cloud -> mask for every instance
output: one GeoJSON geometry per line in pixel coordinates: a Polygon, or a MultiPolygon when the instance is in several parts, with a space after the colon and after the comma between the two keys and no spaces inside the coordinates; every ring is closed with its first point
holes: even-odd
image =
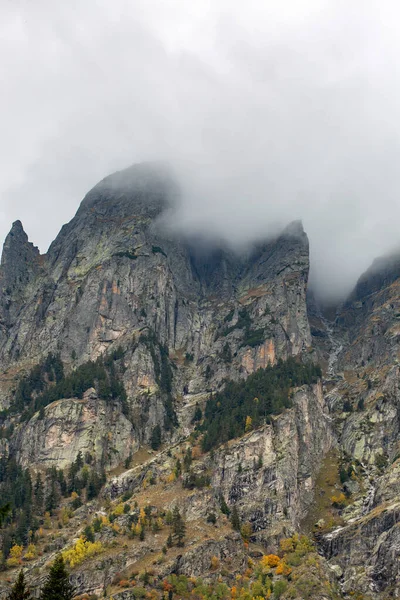
{"type": "Polygon", "coordinates": [[[280,225],[301,217],[311,242],[312,280],[320,295],[327,297],[345,295],[374,257],[398,246],[400,125],[399,28],[400,7],[393,1],[373,1],[311,0],[278,2],[207,0],[138,0],[134,3],[123,0],[76,0],[61,4],[48,0],[3,2],[0,11],[0,77],[2,82],[0,155],[2,174],[0,181],[0,238],[4,238],[12,220],[21,218],[30,237],[44,251],[63,223],[71,218],[84,194],[107,173],[144,160],[171,160],[183,183],[184,201],[177,223],[189,230],[206,230],[239,242],[273,232],[280,225]]]}

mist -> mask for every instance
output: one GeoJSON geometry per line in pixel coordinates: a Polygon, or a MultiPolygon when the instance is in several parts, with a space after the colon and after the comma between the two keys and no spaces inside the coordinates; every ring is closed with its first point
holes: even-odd
{"type": "Polygon", "coordinates": [[[213,234],[237,245],[272,235],[291,221],[301,219],[310,240],[313,288],[323,300],[343,298],[375,257],[399,248],[400,188],[400,8],[396,2],[321,0],[289,0],[280,6],[274,1],[198,0],[138,0],[134,3],[123,0],[74,0],[64,4],[41,0],[34,3],[18,0],[0,5],[0,76],[2,81],[0,155],[0,239],[4,239],[14,219],[21,219],[30,238],[44,252],[64,222],[70,220],[86,192],[108,173],[148,159],[171,162],[183,188],[182,207],[176,215],[176,227],[195,234],[213,234]]]}

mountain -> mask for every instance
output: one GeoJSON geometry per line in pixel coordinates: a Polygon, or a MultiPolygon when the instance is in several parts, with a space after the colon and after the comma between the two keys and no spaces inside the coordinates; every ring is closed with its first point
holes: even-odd
{"type": "Polygon", "coordinates": [[[172,233],[164,220],[179,204],[179,188],[165,166],[144,163],[106,177],[87,194],[73,219],[63,228],[44,256],[30,243],[20,221],[14,223],[4,245],[0,269],[0,504],[9,502],[12,509],[0,531],[3,552],[0,597],[5,599],[21,564],[36,595],[58,551],[63,553],[77,594],[120,599],[162,596],[236,598],[341,598],[353,592],[367,598],[384,598],[398,590],[397,544],[398,368],[398,260],[376,262],[330,322],[307,290],[309,267],[308,240],[300,222],[292,223],[276,237],[256,244],[246,253],[238,254],[226,245],[172,233]]]}

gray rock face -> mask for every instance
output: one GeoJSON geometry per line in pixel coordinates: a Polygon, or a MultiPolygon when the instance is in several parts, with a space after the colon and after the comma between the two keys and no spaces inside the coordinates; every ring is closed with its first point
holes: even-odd
{"type": "Polygon", "coordinates": [[[20,464],[24,467],[32,466],[32,462],[39,468],[44,469],[56,466],[63,469],[71,464],[76,458],[80,451],[84,457],[88,452],[98,464],[104,464],[110,469],[120,464],[138,448],[138,442],[135,438],[133,426],[122,413],[119,402],[107,402],[98,398],[96,394],[88,392],[82,400],[72,399],[59,400],[45,408],[43,420],[37,413],[19,432],[13,441],[20,464]]]}
{"type": "Polygon", "coordinates": [[[22,290],[38,273],[39,261],[39,250],[28,241],[28,237],[24,230],[21,222],[17,221],[13,223],[12,228],[4,243],[1,259],[1,279],[2,291],[11,296],[13,292],[22,290]]]}
{"type": "MultiPolygon", "coordinates": [[[[23,422],[16,422],[14,432],[4,445],[4,453],[12,452],[22,466],[39,472],[49,467],[67,468],[79,453],[88,454],[109,471],[122,464],[144,444],[148,444],[155,426],[160,425],[164,449],[146,462],[110,479],[102,492],[105,502],[118,498],[127,491],[139,494],[152,478],[166,495],[167,509],[173,509],[178,498],[168,495],[168,480],[175,465],[171,454],[193,431],[192,419],[197,405],[203,408],[210,392],[220,389],[225,379],[238,379],[292,356],[313,358],[306,299],[309,265],[308,240],[300,223],[293,223],[275,239],[258,244],[243,257],[223,246],[205,247],[203,242],[176,236],[163,226],[164,214],[177,202],[178,189],[165,169],[152,165],[139,165],[104,179],[85,197],[75,217],[61,231],[45,256],[41,258],[18,226],[5,247],[2,268],[2,280],[15,283],[2,293],[2,333],[0,339],[0,408],[9,406],[19,379],[50,352],[60,354],[67,374],[81,365],[122,347],[124,367],[121,371],[127,399],[103,400],[90,388],[81,398],[61,398],[23,422]],[[170,401],[178,420],[175,427],[166,426],[170,401]],[[10,265],[16,261],[18,278],[12,280],[10,265]]],[[[188,491],[180,485],[178,503],[184,517],[202,541],[192,541],[186,552],[162,568],[191,576],[203,575],[215,556],[232,572],[243,570],[247,559],[244,545],[220,511],[220,497],[237,506],[242,520],[252,524],[254,542],[275,551],[282,536],[291,534],[299,527],[313,499],[315,482],[323,457],[336,444],[322,389],[322,384],[295,389],[292,408],[273,418],[272,422],[197,460],[195,468],[211,477],[210,487],[188,491]],[[218,539],[204,539],[202,528],[210,511],[219,513],[218,539]]],[[[73,581],[79,592],[99,593],[115,574],[161,548],[144,544],[93,560],[91,571],[84,566],[74,570],[73,581]]],[[[91,504],[82,509],[82,518],[89,517],[91,504]]],[[[130,591],[118,594],[128,599],[130,591]]]]}
{"type": "Polygon", "coordinates": [[[321,548],[331,563],[340,567],[343,592],[348,593],[357,590],[368,598],[399,596],[398,540],[400,489],[398,481],[399,467],[398,462],[400,438],[399,421],[400,391],[399,387],[400,285],[399,258],[395,256],[376,261],[360,279],[353,293],[339,310],[331,332],[342,347],[335,366],[336,376],[327,396],[335,420],[334,425],[340,449],[345,457],[356,465],[358,482],[351,482],[355,501],[344,514],[345,524],[321,538],[321,548]]]}
{"type": "Polygon", "coordinates": [[[256,538],[268,547],[275,546],[284,533],[298,530],[300,523],[313,499],[315,478],[319,471],[321,458],[329,451],[333,443],[333,436],[320,385],[305,386],[297,391],[293,399],[294,407],[275,419],[272,425],[259,429],[230,444],[228,448],[216,452],[212,481],[213,488],[225,498],[229,505],[236,505],[242,516],[243,520],[251,523],[256,538]]]}
{"type": "MultiPolygon", "coordinates": [[[[236,256],[226,248],[202,249],[163,230],[157,219],[176,198],[177,189],[165,171],[150,165],[139,165],[106,178],[86,196],[73,220],[64,227],[37,269],[37,255],[18,226],[5,248],[4,269],[16,257],[21,272],[26,261],[26,285],[17,320],[5,322],[0,343],[0,362],[9,371],[23,369],[42,360],[49,351],[60,354],[68,369],[96,357],[121,344],[126,353],[126,372],[124,378],[130,409],[137,427],[132,441],[148,441],[155,424],[163,425],[165,417],[165,398],[154,361],[162,361],[160,344],[167,349],[167,360],[173,368],[172,392],[177,413],[195,395],[217,388],[225,377],[245,377],[258,368],[273,364],[277,359],[300,354],[309,348],[311,341],[305,301],[309,265],[307,237],[299,223],[293,224],[275,240],[259,245],[245,258],[236,256]],[[221,360],[224,348],[229,350],[230,359],[221,360]]],[[[4,374],[1,379],[5,407],[12,380],[4,374]]],[[[12,289],[10,304],[18,301],[12,289]]]]}
{"type": "Polygon", "coordinates": [[[6,340],[9,330],[15,323],[21,309],[29,296],[28,286],[40,272],[40,259],[39,250],[29,242],[20,220],[13,223],[11,230],[4,243],[1,259],[0,268],[0,345],[6,340]]]}

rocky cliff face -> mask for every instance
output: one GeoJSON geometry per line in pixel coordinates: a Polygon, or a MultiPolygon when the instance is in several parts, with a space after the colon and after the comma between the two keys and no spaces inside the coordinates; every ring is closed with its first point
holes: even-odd
{"type": "Polygon", "coordinates": [[[399,355],[400,273],[398,255],[376,261],[360,279],[354,291],[338,312],[335,324],[330,327],[339,350],[336,354],[334,368],[334,386],[331,381],[326,398],[335,421],[335,429],[344,464],[354,464],[352,488],[354,492],[351,504],[344,512],[343,525],[322,538],[322,548],[341,577],[343,591],[347,593],[357,589],[367,597],[398,596],[400,576],[397,562],[397,542],[399,489],[397,483],[399,448],[399,355]]]}
{"type": "MultiPolygon", "coordinates": [[[[283,580],[281,598],[338,598],[354,592],[372,598],[399,594],[398,544],[400,424],[399,408],[400,270],[397,257],[373,264],[332,322],[307,292],[309,264],[308,241],[300,223],[293,223],[276,238],[256,245],[243,257],[222,244],[210,247],[173,233],[164,226],[164,216],[176,206],[180,192],[167,171],[156,165],[139,165],[106,178],[85,196],[75,217],[61,231],[44,257],[30,244],[20,222],[15,222],[4,246],[0,271],[0,379],[1,439],[0,484],[10,462],[52,481],[55,491],[46,483],[46,501],[69,483],[75,468],[87,479],[90,468],[105,470],[107,480],[100,492],[82,492],[78,502],[63,499],[59,509],[51,505],[44,555],[24,562],[32,585],[37,591],[56,552],[71,547],[85,526],[100,522],[95,540],[104,545],[99,555],[71,569],[77,592],[129,599],[137,596],[114,586],[119,573],[154,571],[159,580],[173,574],[233,583],[256,558],[267,552],[281,553],[279,541],[297,532],[314,533],[320,554],[305,559],[289,545],[290,569],[299,569],[283,580]],[[242,435],[208,452],[201,451],[201,422],[209,395],[223,389],[226,379],[238,381],[292,356],[305,363],[319,361],[324,367],[324,379],[313,385],[289,386],[290,407],[253,428],[250,421],[242,435]],[[158,559],[153,555],[168,543],[166,529],[157,530],[155,522],[167,525],[166,514],[178,505],[187,527],[185,552],[174,546],[158,559]],[[233,531],[226,512],[235,508],[247,533],[233,531]],[[339,497],[326,511],[328,482],[339,497]],[[136,523],[146,526],[146,540],[137,541],[136,523]],[[328,472],[324,457],[334,457],[334,474],[328,472]],[[188,469],[182,468],[189,449],[193,452],[188,469]]],[[[7,588],[0,575],[0,597],[5,597],[7,588]]],[[[268,575],[277,584],[275,571],[268,575]]]]}
{"type": "Polygon", "coordinates": [[[126,370],[124,378],[131,413],[141,421],[135,438],[147,442],[153,426],[164,423],[163,392],[156,364],[161,346],[166,348],[174,371],[171,385],[177,411],[184,409],[193,396],[219,386],[225,377],[243,377],[282,358],[300,354],[310,347],[310,336],[305,301],[309,265],[307,238],[299,224],[293,224],[274,241],[259,245],[244,259],[223,248],[205,251],[194,247],[187,241],[165,234],[157,220],[174,200],[175,189],[166,174],[150,166],[138,166],[106,178],[87,195],[73,220],[64,227],[37,269],[38,256],[34,254],[28,262],[25,235],[10,238],[21,249],[5,249],[3,271],[6,282],[11,276],[10,260],[17,254],[19,261],[30,265],[15,294],[11,289],[8,303],[18,320],[5,322],[0,351],[1,363],[9,370],[3,378],[4,389],[14,383],[9,376],[10,370],[22,369],[39,362],[50,352],[59,353],[68,369],[97,357],[119,344],[126,352],[126,370]],[[224,349],[230,360],[219,360],[224,349]],[[22,293],[25,301],[19,304],[22,293]]]}

